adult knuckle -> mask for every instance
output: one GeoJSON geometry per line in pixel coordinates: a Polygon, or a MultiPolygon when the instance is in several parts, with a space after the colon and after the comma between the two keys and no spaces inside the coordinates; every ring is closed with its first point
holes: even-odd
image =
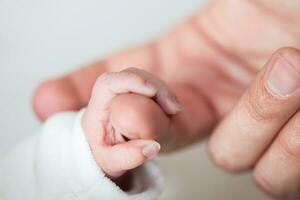
{"type": "Polygon", "coordinates": [[[298,132],[299,130],[299,125],[295,125],[296,126],[292,126],[289,128],[289,132],[288,134],[284,134],[280,136],[279,135],[278,141],[281,148],[283,152],[286,156],[294,158],[298,160],[300,159],[300,137],[298,132]],[[295,127],[297,126],[297,128],[295,127]]]}
{"type": "Polygon", "coordinates": [[[250,117],[256,121],[261,122],[263,122],[270,121],[278,116],[280,116],[280,112],[281,112],[280,106],[278,106],[279,101],[270,95],[262,85],[263,84],[260,84],[256,86],[251,87],[249,91],[246,96],[245,95],[246,101],[245,105],[246,113],[251,116],[250,117]]]}

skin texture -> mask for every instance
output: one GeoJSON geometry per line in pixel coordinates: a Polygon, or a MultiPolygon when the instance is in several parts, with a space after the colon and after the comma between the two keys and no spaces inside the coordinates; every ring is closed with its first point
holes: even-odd
{"type": "MultiPolygon", "coordinates": [[[[267,90],[264,83],[267,71],[271,68],[275,58],[279,55],[298,69],[299,65],[299,52],[292,48],[286,48],[276,52],[264,66],[267,60],[275,50],[285,46],[300,48],[300,2],[292,0],[275,0],[271,2],[267,0],[220,0],[211,2],[188,20],[150,43],[109,56],[100,61],[65,76],[42,83],[37,89],[33,101],[33,107],[41,121],[58,111],[71,110],[77,110],[87,105],[91,95],[92,88],[98,76],[104,72],[123,70],[120,66],[141,68],[156,75],[167,84],[172,92],[176,94],[181,104],[181,112],[172,117],[172,122],[168,133],[163,133],[163,136],[155,136],[162,146],[162,151],[176,150],[201,139],[209,133],[213,133],[208,146],[213,159],[218,166],[230,171],[240,171],[254,168],[254,177],[259,186],[265,191],[273,196],[283,199],[296,199],[299,195],[300,182],[299,169],[299,153],[297,117],[299,107],[296,100],[298,93],[296,92],[288,98],[280,98],[267,90]]],[[[152,121],[151,130],[157,130],[161,126],[152,121]]]]}
{"type": "Polygon", "coordinates": [[[147,72],[134,68],[129,68],[120,72],[109,73],[105,73],[100,76],[95,83],[90,101],[83,115],[82,122],[82,126],[94,157],[97,163],[110,178],[117,178],[124,174],[127,170],[137,167],[155,156],[160,149],[160,145],[153,140],[161,140],[164,134],[168,134],[171,123],[171,117],[176,115],[180,109],[179,105],[174,95],[163,82],[147,72]]]}
{"type": "MultiPolygon", "coordinates": [[[[211,137],[209,143],[209,151],[215,163],[226,170],[233,172],[243,171],[249,169],[254,169],[254,178],[259,186],[261,186],[268,194],[281,199],[295,199],[299,198],[300,175],[299,171],[300,165],[299,124],[300,92],[299,88],[300,82],[300,50],[289,48],[277,50],[256,77],[232,111],[218,124],[211,137]],[[274,90],[269,83],[270,75],[274,68],[276,62],[282,65],[281,76],[290,66],[297,77],[298,87],[288,95],[279,95],[278,91],[274,90]]],[[[288,77],[284,77],[286,78],[282,84],[288,82],[288,77]]]]}

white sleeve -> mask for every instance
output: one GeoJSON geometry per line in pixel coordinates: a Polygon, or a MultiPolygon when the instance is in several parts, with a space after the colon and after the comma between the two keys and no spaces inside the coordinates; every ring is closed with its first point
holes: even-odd
{"type": "Polygon", "coordinates": [[[154,163],[150,162],[132,171],[133,177],[133,186],[131,191],[124,192],[108,178],[104,174],[97,165],[93,158],[81,127],[81,120],[82,112],[78,113],[69,113],[59,113],[47,121],[39,132],[18,145],[7,154],[0,162],[0,199],[9,200],[52,200],[56,199],[69,200],[149,200],[157,199],[162,189],[163,183],[163,178],[158,168],[154,163]]]}

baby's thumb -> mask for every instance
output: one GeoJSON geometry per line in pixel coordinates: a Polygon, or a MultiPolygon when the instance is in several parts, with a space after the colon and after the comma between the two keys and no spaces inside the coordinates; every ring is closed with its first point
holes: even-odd
{"type": "Polygon", "coordinates": [[[156,156],[160,149],[160,144],[152,140],[145,140],[137,139],[135,140],[131,140],[127,142],[108,147],[105,148],[103,154],[102,153],[103,158],[102,159],[106,161],[102,167],[108,176],[115,177],[122,175],[126,171],[138,167],[146,161],[156,156]],[[108,165],[107,167],[104,165],[108,165]]]}

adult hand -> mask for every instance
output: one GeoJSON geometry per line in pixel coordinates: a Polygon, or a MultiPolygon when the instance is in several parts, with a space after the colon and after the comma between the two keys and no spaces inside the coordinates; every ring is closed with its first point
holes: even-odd
{"type": "Polygon", "coordinates": [[[300,198],[300,115],[300,54],[300,50],[290,48],[286,48],[277,51],[269,60],[246,91],[236,106],[223,120],[217,127],[210,138],[209,149],[215,163],[225,169],[231,171],[240,171],[254,167],[254,177],[256,181],[265,191],[274,196],[283,199],[296,199],[300,198]]]}
{"type": "Polygon", "coordinates": [[[170,32],[154,41],[142,46],[109,56],[100,61],[62,77],[48,81],[40,85],[34,96],[33,107],[38,116],[42,120],[59,111],[72,110],[77,110],[85,106],[89,99],[93,84],[100,74],[107,71],[119,71],[128,67],[138,67],[157,75],[168,84],[177,95],[182,105],[182,111],[175,124],[180,128],[174,136],[174,141],[162,145],[162,150],[169,149],[176,149],[196,141],[211,131],[234,106],[266,60],[275,50],[284,46],[300,47],[299,11],[300,2],[292,0],[274,0],[271,5],[268,0],[256,0],[252,1],[242,0],[222,0],[213,1],[194,15],[193,17],[170,32]]]}

